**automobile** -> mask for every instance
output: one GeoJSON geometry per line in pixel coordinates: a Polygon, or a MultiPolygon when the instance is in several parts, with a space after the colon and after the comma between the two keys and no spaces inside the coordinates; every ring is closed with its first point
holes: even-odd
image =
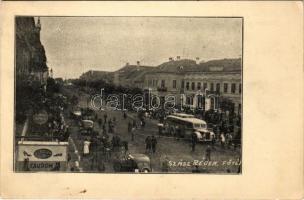
{"type": "Polygon", "coordinates": [[[82,119],[85,120],[93,120],[95,118],[95,114],[93,110],[88,109],[84,109],[82,113],[82,119]]]}
{"type": "Polygon", "coordinates": [[[81,108],[76,108],[70,112],[70,116],[75,119],[81,119],[82,113],[80,109],[81,108]]]}
{"type": "Polygon", "coordinates": [[[152,172],[151,164],[150,159],[147,155],[143,154],[127,154],[118,158],[113,161],[113,168],[115,172],[136,172],[147,173],[152,172]]]}
{"type": "Polygon", "coordinates": [[[93,129],[94,125],[94,122],[91,120],[82,120],[80,123],[80,127],[83,129],[93,129]]]}
{"type": "Polygon", "coordinates": [[[211,142],[215,137],[215,135],[213,131],[208,129],[195,129],[195,134],[197,135],[198,141],[203,142],[211,142]]]}

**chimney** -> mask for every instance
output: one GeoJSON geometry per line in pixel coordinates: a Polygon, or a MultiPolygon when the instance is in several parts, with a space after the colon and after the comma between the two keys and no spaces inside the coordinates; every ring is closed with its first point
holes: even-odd
{"type": "Polygon", "coordinates": [[[180,60],[180,56],[177,56],[177,60],[180,60]]]}
{"type": "Polygon", "coordinates": [[[173,61],[173,58],[171,57],[169,57],[169,61],[173,61]]]}
{"type": "Polygon", "coordinates": [[[137,65],[139,68],[140,64],[140,61],[137,61],[137,65]]]}
{"type": "Polygon", "coordinates": [[[196,64],[199,64],[199,57],[196,57],[196,64]]]}

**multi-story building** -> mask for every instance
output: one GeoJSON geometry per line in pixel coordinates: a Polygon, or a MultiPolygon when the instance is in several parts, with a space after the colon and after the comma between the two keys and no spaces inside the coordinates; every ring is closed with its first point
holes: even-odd
{"type": "Polygon", "coordinates": [[[206,96],[211,99],[212,108],[220,108],[219,104],[225,101],[229,101],[233,112],[240,113],[241,109],[241,95],[242,91],[241,78],[241,59],[229,59],[215,60],[202,63],[197,63],[196,61],[187,59],[180,59],[174,60],[170,58],[169,62],[166,62],[160,65],[153,70],[145,74],[145,85],[144,89],[149,89],[151,93],[157,95],[162,99],[169,95],[174,96],[177,104],[188,105],[197,108],[204,108],[205,104],[205,98],[206,96]]]}
{"type": "Polygon", "coordinates": [[[36,24],[34,17],[16,17],[16,78],[19,80],[27,79],[32,80],[38,80],[41,84],[45,84],[48,77],[48,68],[46,64],[46,59],[45,50],[40,40],[40,34],[41,28],[40,19],[38,18],[36,24]]]}

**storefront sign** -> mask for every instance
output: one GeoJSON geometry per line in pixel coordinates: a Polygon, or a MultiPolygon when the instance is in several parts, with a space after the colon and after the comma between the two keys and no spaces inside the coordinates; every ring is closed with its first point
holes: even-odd
{"type": "Polygon", "coordinates": [[[18,144],[17,165],[15,167],[22,171],[65,171],[67,167],[67,160],[68,142],[36,141],[19,141],[18,144]]]}

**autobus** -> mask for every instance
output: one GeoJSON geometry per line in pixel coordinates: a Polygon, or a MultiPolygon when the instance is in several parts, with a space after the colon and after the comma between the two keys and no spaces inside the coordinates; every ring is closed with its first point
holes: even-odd
{"type": "Polygon", "coordinates": [[[191,140],[193,132],[195,134],[199,142],[211,142],[213,138],[214,140],[215,135],[211,129],[210,131],[207,127],[207,123],[203,120],[194,117],[194,116],[183,114],[185,115],[177,114],[179,115],[174,114],[172,115],[167,116],[163,123],[158,124],[159,129],[159,133],[163,135],[167,135],[191,140]]]}

